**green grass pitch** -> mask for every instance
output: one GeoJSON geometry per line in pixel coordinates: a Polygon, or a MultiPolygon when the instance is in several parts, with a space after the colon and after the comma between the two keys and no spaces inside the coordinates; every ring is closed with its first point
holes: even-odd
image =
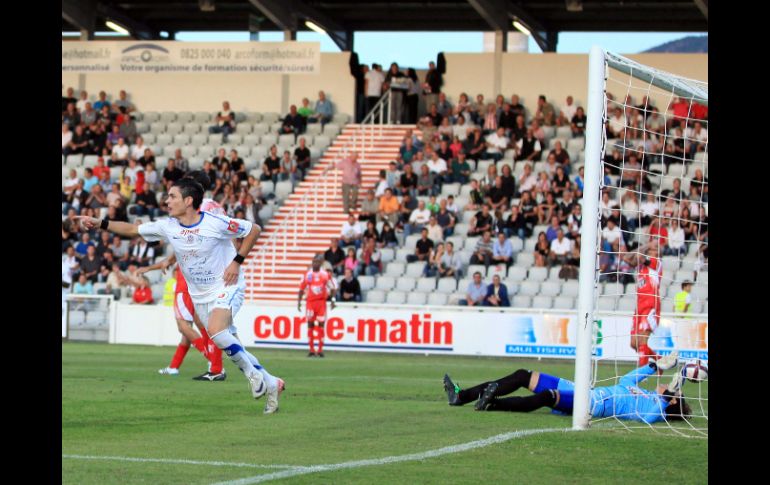
{"type": "MultiPolygon", "coordinates": [[[[684,439],[667,430],[657,433],[649,430],[625,431],[610,421],[585,432],[551,432],[522,436],[486,446],[429,457],[311,472],[306,467],[397,457],[455,446],[514,431],[571,427],[571,418],[552,415],[547,409],[528,414],[474,412],[472,405],[448,407],[440,380],[446,371],[463,387],[500,377],[522,367],[572,377],[573,363],[526,359],[360,353],[328,351],[325,359],[309,359],[302,350],[250,349],[273,374],[285,378],[287,385],[277,414],[263,416],[264,398],[254,402],[242,374],[226,359],[227,381],[211,383],[190,380],[207,368],[202,357],[191,349],[178,377],[158,375],[157,369],[167,365],[174,348],[66,342],[62,344],[62,484],[171,484],[258,483],[277,473],[268,483],[315,484],[401,483],[406,484],[525,483],[612,484],[654,483],[674,476],[677,484],[707,484],[708,439],[684,439]]],[[[605,374],[615,370],[608,366],[599,368],[605,374]]],[[[687,383],[685,393],[696,386],[687,383]]]]}

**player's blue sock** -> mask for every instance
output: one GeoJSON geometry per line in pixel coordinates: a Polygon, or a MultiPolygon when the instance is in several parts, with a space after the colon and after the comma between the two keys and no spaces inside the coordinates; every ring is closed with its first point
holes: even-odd
{"type": "Polygon", "coordinates": [[[247,353],[236,338],[226,329],[214,335],[210,339],[236,364],[245,375],[251,375],[259,369],[252,364],[247,353]]]}

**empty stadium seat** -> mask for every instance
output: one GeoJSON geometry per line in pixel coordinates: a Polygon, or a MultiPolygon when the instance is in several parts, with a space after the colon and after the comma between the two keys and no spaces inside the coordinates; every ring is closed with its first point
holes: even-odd
{"type": "Polygon", "coordinates": [[[391,291],[387,293],[385,302],[389,304],[406,304],[407,293],[400,291],[391,291]]]}
{"type": "Polygon", "coordinates": [[[400,291],[409,292],[415,289],[417,283],[415,279],[411,277],[405,276],[399,276],[396,282],[396,289],[400,291]]]}
{"type": "Polygon", "coordinates": [[[417,280],[417,288],[416,286],[417,291],[428,293],[434,291],[437,283],[436,278],[430,277],[422,277],[417,280]]]}
{"type": "Polygon", "coordinates": [[[428,295],[427,304],[437,306],[442,305],[446,305],[449,300],[449,295],[442,293],[432,293],[428,295]]]}
{"type": "Polygon", "coordinates": [[[426,305],[428,298],[428,294],[424,292],[410,292],[407,296],[407,304],[414,305],[426,305]]]}
{"type": "Polygon", "coordinates": [[[385,292],[380,290],[374,290],[370,290],[366,292],[365,299],[367,303],[385,303],[385,292]]]}

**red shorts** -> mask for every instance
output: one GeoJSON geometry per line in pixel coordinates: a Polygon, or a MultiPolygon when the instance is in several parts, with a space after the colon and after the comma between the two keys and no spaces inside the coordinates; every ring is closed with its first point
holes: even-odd
{"type": "Polygon", "coordinates": [[[325,300],[315,300],[311,301],[308,301],[306,307],[306,318],[308,322],[325,322],[326,316],[326,309],[327,305],[325,300]]]}
{"type": "Polygon", "coordinates": [[[659,317],[655,309],[646,309],[638,310],[634,316],[633,321],[632,335],[647,335],[655,331],[658,325],[659,317]]]}
{"type": "Polygon", "coordinates": [[[188,292],[180,292],[175,294],[174,305],[174,311],[176,319],[181,319],[185,321],[192,322],[194,319],[194,305],[188,292]]]}

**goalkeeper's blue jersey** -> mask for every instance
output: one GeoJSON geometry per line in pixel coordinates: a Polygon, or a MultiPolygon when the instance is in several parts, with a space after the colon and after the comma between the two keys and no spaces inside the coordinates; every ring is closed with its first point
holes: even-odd
{"type": "Polygon", "coordinates": [[[656,372],[648,364],[630,372],[621,378],[618,385],[594,388],[591,392],[591,408],[593,417],[614,417],[648,423],[653,423],[665,420],[665,410],[668,405],[669,398],[661,396],[656,392],[643,389],[636,385],[656,372]]]}

